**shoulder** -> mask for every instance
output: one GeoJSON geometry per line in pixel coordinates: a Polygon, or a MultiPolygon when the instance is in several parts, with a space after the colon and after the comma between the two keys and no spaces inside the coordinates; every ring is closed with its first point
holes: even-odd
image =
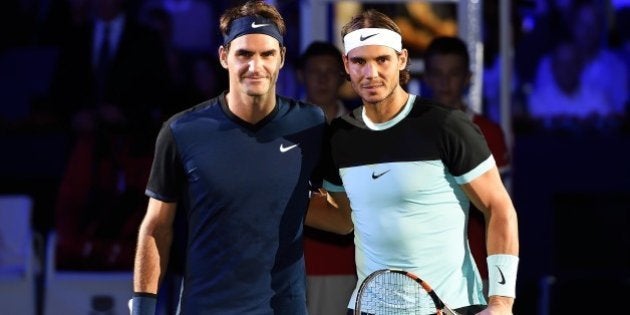
{"type": "Polygon", "coordinates": [[[290,116],[296,119],[302,119],[306,122],[324,123],[326,122],[324,113],[320,107],[314,104],[306,102],[283,96],[277,95],[277,105],[281,114],[290,116]]]}
{"type": "Polygon", "coordinates": [[[217,97],[204,101],[172,115],[172,116],[167,119],[164,125],[168,126],[173,127],[192,120],[198,119],[210,110],[215,109],[219,109],[221,105],[220,102],[220,96],[217,97]]]}
{"type": "Polygon", "coordinates": [[[409,119],[428,128],[442,129],[451,125],[468,124],[472,122],[464,111],[448,107],[433,100],[417,96],[413,108],[409,114],[409,119]]]}
{"type": "Polygon", "coordinates": [[[428,114],[433,115],[447,117],[451,112],[455,112],[457,111],[449,107],[443,105],[431,99],[425,98],[420,96],[416,96],[411,114],[414,115],[424,115],[428,114]]]}

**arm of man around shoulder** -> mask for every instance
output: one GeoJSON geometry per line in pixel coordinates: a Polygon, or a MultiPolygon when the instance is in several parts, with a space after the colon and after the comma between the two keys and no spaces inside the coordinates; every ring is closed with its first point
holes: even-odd
{"type": "Polygon", "coordinates": [[[351,217],[350,203],[346,193],[340,192],[327,192],[322,190],[318,193],[313,193],[310,201],[308,210],[306,215],[305,224],[311,227],[343,235],[351,233],[354,229],[351,217]]]}
{"type": "Polygon", "coordinates": [[[159,284],[166,270],[173,236],[173,223],[177,204],[164,202],[150,197],[146,214],[141,224],[138,237],[138,243],[136,251],[134,271],[134,292],[150,293],[157,294],[158,290],[159,284]]]}
{"type": "MultiPolygon", "coordinates": [[[[485,217],[486,222],[487,238],[486,243],[488,255],[503,254],[518,256],[519,250],[517,215],[511,199],[501,180],[497,167],[493,168],[471,182],[461,186],[475,206],[483,212],[485,217]]],[[[488,308],[480,313],[484,315],[493,314],[512,314],[512,310],[514,298],[495,295],[489,297],[488,308]]]]}

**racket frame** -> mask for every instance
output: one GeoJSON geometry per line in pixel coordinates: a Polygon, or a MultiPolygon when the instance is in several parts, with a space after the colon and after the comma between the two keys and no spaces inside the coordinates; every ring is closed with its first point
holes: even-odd
{"type": "Polygon", "coordinates": [[[429,284],[413,273],[404,270],[390,269],[381,269],[376,271],[375,271],[366,277],[361,284],[357,293],[355,302],[354,315],[361,315],[361,311],[360,308],[362,296],[369,283],[375,278],[387,273],[395,273],[403,275],[413,280],[420,285],[423,289],[432,299],[436,307],[436,315],[460,315],[447,306],[435,292],[429,284]]]}

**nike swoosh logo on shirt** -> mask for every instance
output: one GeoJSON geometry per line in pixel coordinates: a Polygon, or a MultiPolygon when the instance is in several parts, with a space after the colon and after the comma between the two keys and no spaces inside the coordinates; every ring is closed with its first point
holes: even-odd
{"type": "Polygon", "coordinates": [[[501,280],[497,282],[500,284],[503,285],[507,282],[506,281],[504,275],[502,272],[502,271],[499,266],[495,266],[498,270],[501,277],[501,280]]]}
{"type": "Polygon", "coordinates": [[[251,27],[254,28],[258,28],[268,26],[271,24],[256,24],[256,22],[252,22],[251,27]]]}
{"type": "Polygon", "coordinates": [[[298,144],[294,144],[290,146],[286,147],[285,148],[283,144],[281,144],[279,149],[281,153],[284,153],[298,146],[298,144]]]}
{"type": "Polygon", "coordinates": [[[373,34],[365,36],[361,35],[360,37],[360,41],[363,41],[368,39],[379,34],[380,33],[377,33],[373,34]]]}
{"type": "Polygon", "coordinates": [[[382,176],[390,171],[391,170],[388,170],[381,173],[377,173],[379,174],[373,172],[372,175],[372,179],[376,179],[382,176]]]}

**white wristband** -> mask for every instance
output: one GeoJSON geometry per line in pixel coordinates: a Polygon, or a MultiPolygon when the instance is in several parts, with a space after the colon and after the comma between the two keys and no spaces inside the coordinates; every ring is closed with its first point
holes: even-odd
{"type": "Polygon", "coordinates": [[[519,257],[513,255],[503,254],[497,254],[495,255],[491,255],[487,257],[488,274],[489,276],[488,282],[489,288],[488,295],[491,296],[495,295],[515,298],[515,294],[516,280],[518,267],[519,257]]]}

